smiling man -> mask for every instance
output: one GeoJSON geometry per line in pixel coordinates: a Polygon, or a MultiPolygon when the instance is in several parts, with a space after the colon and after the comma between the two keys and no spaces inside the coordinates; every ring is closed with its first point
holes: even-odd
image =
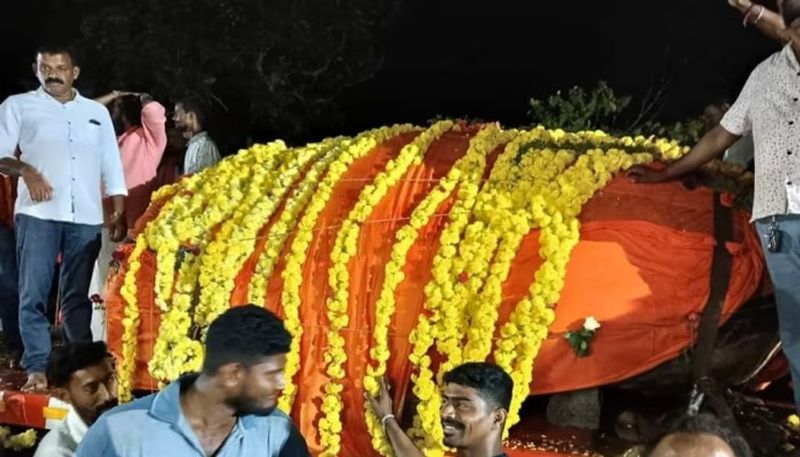
{"type": "Polygon", "coordinates": [[[307,457],[309,453],[305,442],[287,415],[276,409],[278,395],[284,387],[283,372],[292,337],[274,314],[260,307],[248,305],[230,309],[215,320],[208,328],[205,345],[205,359],[201,373],[184,377],[172,383],[160,392],[118,407],[105,414],[89,430],[77,451],[77,456],[88,457],[216,456],[223,457],[307,457]]]}
{"type": "MultiPolygon", "coordinates": [[[[440,416],[444,432],[443,444],[447,447],[455,449],[457,457],[505,457],[502,448],[502,438],[513,389],[513,382],[509,375],[498,366],[490,363],[466,363],[455,368],[444,375],[441,391],[442,401],[440,416]]],[[[419,450],[401,428],[392,412],[392,402],[386,382],[382,380],[378,397],[367,396],[367,400],[385,428],[396,457],[422,457],[423,453],[419,450]]]]}
{"type": "Polygon", "coordinates": [[[117,143],[109,113],[103,105],[80,95],[73,85],[81,72],[74,52],[68,46],[40,46],[32,68],[41,86],[37,90],[9,97],[0,106],[0,173],[19,177],[14,220],[19,279],[19,327],[24,348],[22,363],[29,376],[23,390],[44,390],[47,386],[45,371],[51,346],[47,309],[57,256],[61,256],[60,280],[61,314],[66,342],[93,341],[90,325],[92,308],[88,293],[94,263],[99,252],[103,219],[101,200],[102,190],[112,198],[114,208],[111,216],[112,240],[121,241],[126,231],[124,199],[127,192],[117,143]],[[19,157],[14,156],[18,147],[19,157]]]}

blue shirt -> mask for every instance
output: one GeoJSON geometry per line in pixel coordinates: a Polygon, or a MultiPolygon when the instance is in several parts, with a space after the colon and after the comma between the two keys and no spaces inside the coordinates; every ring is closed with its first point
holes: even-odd
{"type": "MultiPolygon", "coordinates": [[[[103,414],[89,430],[76,451],[76,457],[190,457],[206,455],[196,435],[181,410],[180,392],[196,380],[196,375],[182,378],[157,393],[117,407],[103,414]]],[[[290,418],[278,409],[266,416],[247,415],[239,417],[231,433],[214,456],[221,457],[308,457],[309,453],[305,442],[292,423],[290,418]]]]}
{"type": "Polygon", "coordinates": [[[52,199],[45,202],[33,202],[23,181],[19,180],[15,212],[46,220],[94,225],[103,223],[102,200],[103,187],[107,195],[128,195],[116,137],[108,110],[101,104],[77,94],[72,101],[61,103],[40,88],[35,91],[8,97],[0,106],[0,158],[13,157],[15,149],[19,146],[21,159],[41,172],[53,188],[52,199]]]}

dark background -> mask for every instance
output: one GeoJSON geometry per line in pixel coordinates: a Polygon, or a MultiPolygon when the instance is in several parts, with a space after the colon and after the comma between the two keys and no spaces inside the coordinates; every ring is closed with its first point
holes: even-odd
{"type": "Polygon", "coordinates": [[[740,13],[730,8],[725,0],[492,1],[418,0],[326,0],[283,2],[243,0],[153,1],[36,0],[23,2],[4,2],[4,27],[0,28],[3,66],[0,95],[4,96],[37,87],[30,68],[38,41],[66,37],[91,50],[82,64],[84,74],[76,85],[89,97],[114,89],[148,90],[167,103],[176,96],[172,88],[213,94],[225,103],[224,110],[208,96],[219,127],[228,132],[227,148],[241,146],[246,139],[259,141],[274,137],[304,141],[396,122],[422,123],[438,115],[498,120],[507,125],[525,124],[528,100],[576,85],[591,86],[604,79],[618,92],[641,98],[653,87],[665,87],[666,93],[659,120],[678,120],[698,114],[706,102],[725,94],[736,94],[752,68],[780,46],[763,38],[754,27],[743,28],[740,13]],[[283,65],[283,85],[268,84],[249,74],[249,49],[270,49],[267,70],[283,65]],[[165,50],[170,46],[219,49],[218,54],[204,54],[197,68],[168,72],[174,64],[165,50]],[[232,50],[243,49],[242,66],[226,65],[232,50]],[[337,29],[348,32],[341,48],[329,47],[337,29]],[[290,69],[293,62],[305,62],[308,68],[319,68],[311,80],[307,68],[290,69]],[[170,14],[164,29],[152,24],[170,14]],[[137,31],[147,26],[151,38],[142,38],[137,31]],[[206,68],[214,78],[212,85],[207,82],[206,68]],[[252,33],[279,30],[270,36],[252,33]],[[227,36],[229,48],[220,47],[227,36]]]}

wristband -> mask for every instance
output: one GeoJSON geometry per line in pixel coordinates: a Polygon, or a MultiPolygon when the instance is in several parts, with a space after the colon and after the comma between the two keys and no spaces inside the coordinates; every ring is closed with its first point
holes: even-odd
{"type": "Polygon", "coordinates": [[[389,419],[396,418],[396,417],[394,414],[390,413],[385,415],[380,419],[381,424],[383,428],[386,428],[386,423],[389,419]]]}
{"type": "Polygon", "coordinates": [[[763,16],[765,11],[765,7],[762,5],[760,5],[760,10],[753,24],[757,24],[761,19],[763,16]]]}

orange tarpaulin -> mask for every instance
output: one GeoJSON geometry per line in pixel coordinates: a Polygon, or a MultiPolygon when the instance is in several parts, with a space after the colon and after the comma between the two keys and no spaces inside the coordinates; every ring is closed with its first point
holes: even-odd
{"type": "MultiPolygon", "coordinates": [[[[582,214],[581,240],[572,255],[556,320],[536,362],[531,394],[551,393],[606,384],[634,376],[681,353],[694,337],[693,318],[701,311],[709,295],[709,279],[713,246],[712,191],[702,188],[690,191],[675,183],[648,186],[632,184],[626,177],[618,177],[587,204],[582,214]],[[591,314],[603,324],[592,347],[593,356],[578,360],[563,337],[564,330],[577,328],[591,314]]],[[[470,132],[450,133],[432,145],[421,165],[412,167],[401,183],[390,189],[363,225],[356,255],[349,264],[351,287],[349,306],[350,326],[343,332],[348,356],[344,386],[343,439],[341,455],[373,455],[363,418],[362,380],[371,339],[374,304],[379,294],[394,236],[414,208],[465,151],[470,132]]],[[[301,347],[302,367],[294,381],[301,386],[292,414],[312,448],[319,449],[316,423],[320,416],[321,387],[328,381],[322,360],[326,345],[326,320],[324,304],[331,294],[327,278],[331,249],[339,224],[353,206],[361,190],[414,135],[409,133],[376,148],[372,153],[354,163],[338,183],[317,222],[303,272],[301,318],[305,327],[301,347]]],[[[406,392],[410,375],[408,336],[423,305],[423,288],[431,276],[431,266],[452,200],[439,207],[440,214],[422,229],[406,260],[405,278],[396,291],[397,307],[390,329],[389,377],[397,392],[406,392]]],[[[733,271],[723,314],[727,318],[756,291],[764,270],[758,244],[744,212],[735,213],[735,240],[727,245],[733,257],[733,271]]],[[[140,319],[135,385],[146,390],[158,387],[146,371],[158,330],[159,314],[153,302],[154,253],[146,252],[138,276],[140,319]]],[[[505,282],[499,325],[505,322],[514,305],[526,294],[540,260],[538,252],[538,231],[527,235],[505,282]]],[[[126,265],[111,277],[107,305],[109,346],[119,356],[124,304],[118,293],[126,265]]],[[[280,313],[283,263],[279,262],[269,282],[267,307],[280,313]]],[[[253,269],[250,261],[238,277],[232,304],[240,304],[253,269]]],[[[151,218],[159,209],[153,206],[144,217],[151,218]]],[[[131,246],[125,246],[122,253],[130,253],[131,246]]],[[[292,240],[284,244],[284,255],[292,240]]],[[[261,248],[254,242],[255,254],[261,248]]]]}

